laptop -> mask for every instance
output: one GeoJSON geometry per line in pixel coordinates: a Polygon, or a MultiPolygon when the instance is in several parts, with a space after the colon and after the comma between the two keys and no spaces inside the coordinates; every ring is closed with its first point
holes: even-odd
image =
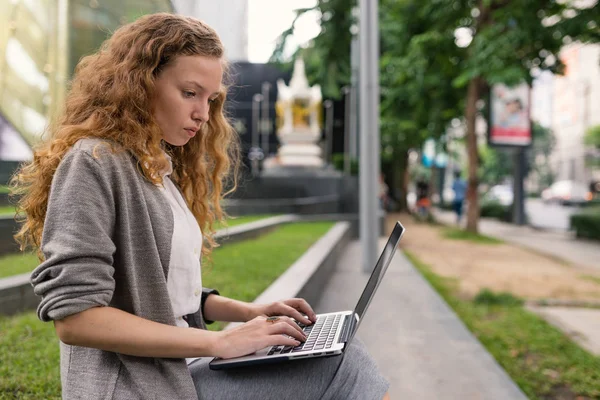
{"type": "Polygon", "coordinates": [[[359,299],[354,311],[346,311],[318,314],[316,322],[310,325],[299,324],[307,336],[307,340],[296,347],[290,346],[271,346],[248,355],[229,359],[215,358],[209,363],[210,369],[216,370],[309,358],[333,356],[342,354],[352,340],[385,273],[394,255],[405,229],[401,224],[397,222],[381,254],[359,299]]]}

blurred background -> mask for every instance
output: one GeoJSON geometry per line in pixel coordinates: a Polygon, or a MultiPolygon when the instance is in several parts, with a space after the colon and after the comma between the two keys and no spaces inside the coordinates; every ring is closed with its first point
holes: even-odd
{"type": "MultiPolygon", "coordinates": [[[[600,393],[600,7],[597,0],[382,0],[378,1],[313,0],[0,0],[0,312],[8,315],[36,308],[38,300],[30,289],[29,274],[39,261],[34,254],[20,254],[12,236],[17,228],[7,183],[20,163],[29,161],[49,122],[60,113],[75,66],[82,57],[95,51],[118,27],[148,13],[165,12],[194,16],[210,24],[221,36],[231,68],[227,113],[242,143],[243,168],[240,188],[224,201],[230,224],[251,224],[259,219],[266,230],[238,245],[225,230],[226,246],[215,251],[216,267],[203,281],[252,302],[338,221],[350,221],[347,237],[327,249],[333,261],[344,252],[338,282],[357,284],[375,257],[361,263],[357,235],[360,222],[378,220],[367,233],[375,238],[389,232],[397,219],[407,227],[398,263],[379,292],[387,330],[362,328],[369,349],[393,384],[391,393],[414,399],[416,387],[431,398],[520,398],[494,392],[488,382],[513,381],[531,399],[599,399],[600,393]],[[361,57],[361,42],[370,28],[379,33],[375,40],[380,49],[361,57]],[[252,291],[226,281],[229,268],[232,276],[253,276],[252,291]],[[366,7],[376,5],[375,25],[359,20],[366,7]],[[379,334],[395,332],[398,358],[379,334]],[[376,79],[362,75],[367,61],[374,61],[376,79]],[[363,105],[372,105],[376,115],[370,126],[363,105]],[[456,345],[462,322],[471,331],[456,345]],[[489,361],[488,350],[507,374],[489,361]],[[498,381],[484,374],[498,370],[498,381]],[[374,217],[364,219],[365,206],[374,217]],[[373,157],[363,150],[374,146],[373,157]],[[272,267],[272,277],[261,274],[272,267]]],[[[57,345],[50,323],[42,326],[32,311],[12,317],[0,317],[0,398],[60,398],[57,345]]],[[[331,279],[322,306],[353,291],[331,279]]]]}
{"type": "MultiPolygon", "coordinates": [[[[504,5],[502,17],[483,22],[474,2],[446,1],[439,7],[407,1],[380,3],[380,160],[381,182],[385,190],[385,209],[398,211],[416,208],[416,183],[422,180],[431,203],[450,210],[454,195],[452,179],[458,170],[469,183],[467,195],[467,228],[474,231],[479,214],[550,229],[570,230],[570,215],[597,199],[600,186],[600,113],[596,112],[600,96],[600,87],[597,3],[593,1],[566,2],[561,5],[531,2],[540,9],[522,14],[520,6],[504,5]],[[522,112],[528,123],[519,143],[492,136],[490,96],[493,85],[508,85],[501,96],[509,97],[521,84],[522,112]]],[[[32,158],[31,147],[42,137],[47,121],[59,112],[75,65],[81,57],[94,51],[117,27],[150,12],[173,12],[200,17],[216,29],[223,41],[233,70],[229,109],[232,121],[243,143],[247,177],[258,178],[271,158],[275,159],[283,139],[278,134],[278,78],[289,83],[295,59],[303,58],[309,85],[320,85],[318,146],[324,165],[342,172],[348,183],[358,170],[359,139],[358,126],[358,8],[349,1],[322,1],[226,0],[218,2],[177,0],[89,0],[1,0],[0,9],[0,181],[6,183],[19,162],[32,158]]],[[[321,208],[326,212],[356,212],[358,200],[325,190],[313,192],[296,188],[293,196],[322,196],[325,204],[334,196],[343,206],[321,208]]],[[[288,191],[277,190],[263,179],[261,184],[250,184],[235,196],[251,200],[265,195],[265,184],[271,197],[280,199],[288,191]]],[[[252,212],[243,206],[237,213],[252,212]]]]}

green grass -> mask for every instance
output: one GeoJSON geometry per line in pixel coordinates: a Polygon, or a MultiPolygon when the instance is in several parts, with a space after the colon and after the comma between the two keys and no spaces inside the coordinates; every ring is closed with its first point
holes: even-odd
{"type": "MultiPolygon", "coordinates": [[[[38,264],[38,260],[36,255],[29,253],[24,254],[15,254],[3,256],[0,256],[0,278],[31,272],[38,264]]],[[[272,215],[252,215],[254,216],[235,217],[237,218],[228,220],[228,226],[233,226],[242,224],[269,217],[272,215]]]]}
{"type": "MultiPolygon", "coordinates": [[[[213,254],[213,264],[203,270],[203,286],[218,288],[222,295],[251,302],[306,251],[315,242],[331,228],[332,222],[323,223],[298,223],[281,226],[274,231],[257,239],[231,244],[215,250],[213,254]]],[[[10,317],[0,317],[0,400],[17,398],[25,400],[42,399],[60,399],[59,350],[58,341],[54,332],[53,324],[40,322],[33,311],[16,316],[10,317]]],[[[223,325],[216,323],[210,326],[211,330],[221,329],[223,325]]]]}
{"type": "Polygon", "coordinates": [[[39,262],[37,256],[32,253],[19,253],[17,254],[13,254],[2,256],[0,258],[0,278],[3,278],[15,275],[32,272],[39,262]]]}
{"type": "Polygon", "coordinates": [[[580,278],[590,281],[595,283],[600,284],[600,277],[596,276],[588,275],[581,275],[580,278]]]}
{"type": "Polygon", "coordinates": [[[507,294],[494,294],[488,290],[484,290],[476,297],[477,301],[471,301],[463,299],[457,295],[457,281],[440,277],[431,272],[430,267],[423,263],[411,253],[406,252],[407,256],[414,265],[454,310],[462,320],[530,399],[583,398],[600,398],[600,358],[586,352],[561,332],[536,315],[523,308],[521,300],[507,294]]]}
{"type": "Polygon", "coordinates": [[[10,193],[10,190],[9,186],[5,185],[0,185],[0,193],[10,193]]]}
{"type": "MultiPolygon", "coordinates": [[[[320,223],[297,223],[280,226],[276,231],[258,238],[231,244],[215,250],[213,254],[213,264],[203,269],[203,286],[217,288],[222,295],[245,301],[252,301],[303,254],[316,240],[327,232],[333,224],[329,221],[320,223]]],[[[222,325],[215,323],[210,326],[211,329],[221,329],[222,325]]]]}
{"type": "Polygon", "coordinates": [[[249,216],[230,217],[225,225],[220,223],[215,224],[215,231],[223,228],[231,227],[267,218],[275,216],[276,215],[247,215],[249,216]]]}
{"type": "Polygon", "coordinates": [[[59,350],[59,343],[51,323],[42,323],[33,312],[9,318],[0,317],[0,399],[61,399],[59,365],[60,361],[59,350]]]}
{"type": "Polygon", "coordinates": [[[444,228],[442,231],[444,237],[451,239],[458,240],[465,240],[476,243],[485,244],[502,244],[504,241],[487,236],[479,234],[475,234],[461,229],[453,228],[444,228]]]}
{"type": "Polygon", "coordinates": [[[0,206],[0,215],[2,216],[9,215],[14,216],[16,211],[15,206],[11,205],[6,205],[4,206],[0,206]]]}

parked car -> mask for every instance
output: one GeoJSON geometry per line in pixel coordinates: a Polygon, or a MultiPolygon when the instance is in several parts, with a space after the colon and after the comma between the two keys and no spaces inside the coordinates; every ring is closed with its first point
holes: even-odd
{"type": "Polygon", "coordinates": [[[495,185],[490,188],[486,193],[483,198],[484,201],[498,203],[504,206],[509,206],[513,203],[514,197],[513,188],[509,185],[495,185]]]}
{"type": "Polygon", "coordinates": [[[554,183],[549,187],[543,190],[541,194],[542,200],[546,203],[556,202],[563,205],[574,204],[583,204],[591,199],[591,193],[584,184],[571,180],[562,180],[554,183]]]}

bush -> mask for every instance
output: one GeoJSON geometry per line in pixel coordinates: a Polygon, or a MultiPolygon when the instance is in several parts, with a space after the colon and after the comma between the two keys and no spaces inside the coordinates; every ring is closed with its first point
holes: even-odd
{"type": "Polygon", "coordinates": [[[576,214],[571,215],[570,222],[571,229],[575,230],[576,237],[581,238],[588,238],[598,240],[600,240],[600,208],[592,208],[576,214]]]}
{"type": "MultiPolygon", "coordinates": [[[[345,155],[342,153],[333,153],[332,156],[332,163],[335,169],[344,172],[344,165],[345,155]]],[[[350,172],[352,176],[358,176],[358,160],[354,158],[350,158],[350,172]]]]}
{"type": "Polygon", "coordinates": [[[496,202],[485,202],[481,204],[480,216],[483,217],[495,218],[502,221],[511,222],[512,218],[512,212],[510,206],[505,206],[496,202]]]}

